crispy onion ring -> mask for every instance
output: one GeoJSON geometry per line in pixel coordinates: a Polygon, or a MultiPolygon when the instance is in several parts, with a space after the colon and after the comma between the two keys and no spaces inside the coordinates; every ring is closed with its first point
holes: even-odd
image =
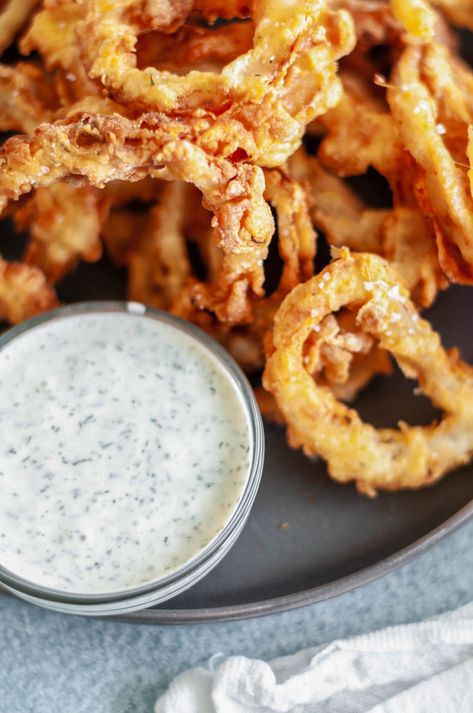
{"type": "Polygon", "coordinates": [[[6,65],[0,65],[0,131],[16,131],[27,134],[32,133],[41,122],[53,119],[53,111],[57,103],[55,92],[48,79],[40,69],[32,64],[22,62],[14,66],[6,65]]]}
{"type": "Polygon", "coordinates": [[[352,72],[344,71],[342,75],[344,94],[338,105],[318,120],[326,131],[317,156],[324,165],[339,176],[363,175],[371,166],[388,179],[392,189],[396,191],[400,169],[402,146],[397,136],[394,124],[388,107],[380,96],[375,93],[372,83],[352,72]]]}
{"type": "Polygon", "coordinates": [[[345,9],[350,13],[354,21],[357,40],[357,48],[364,51],[376,46],[395,44],[398,40],[402,28],[392,13],[391,4],[388,0],[346,0],[331,0],[331,8],[336,9],[345,9]]]}
{"type": "Polygon", "coordinates": [[[331,315],[327,316],[306,342],[303,361],[306,369],[313,377],[317,384],[329,387],[336,398],[349,403],[377,374],[389,374],[393,371],[388,353],[378,347],[373,337],[362,332],[356,325],[356,313],[346,310],[335,317],[331,315]]]}
{"type": "Polygon", "coordinates": [[[111,212],[104,223],[101,233],[101,237],[107,254],[115,266],[120,267],[125,267],[131,250],[143,234],[147,227],[148,214],[144,213],[137,213],[131,209],[122,208],[111,212]]]}
{"type": "MultiPolygon", "coordinates": [[[[118,232],[116,240],[107,235],[107,245],[120,264],[127,264],[129,271],[128,297],[167,310],[196,323],[225,345],[246,371],[261,369],[264,362],[264,338],[272,323],[272,318],[282,299],[296,284],[312,276],[316,242],[316,235],[310,220],[305,190],[283,169],[265,170],[266,186],[264,196],[277,214],[278,232],[273,238],[277,243],[282,269],[278,284],[270,294],[255,295],[247,306],[251,309],[249,324],[235,325],[227,322],[222,324],[201,307],[211,303],[219,293],[222,284],[229,283],[228,264],[222,251],[216,245],[208,211],[202,210],[200,194],[195,188],[181,182],[170,183],[161,193],[157,203],[150,211],[140,229],[141,236],[136,237],[135,218],[125,212],[123,225],[115,228],[118,232]],[[198,276],[195,271],[195,261],[191,261],[189,255],[191,246],[199,253],[199,268],[204,270],[206,277],[198,276]]],[[[237,303],[240,298],[240,292],[235,290],[232,299],[237,303]]]]}
{"type": "Polygon", "coordinates": [[[446,289],[448,282],[440,267],[434,231],[430,223],[416,206],[398,205],[391,209],[371,209],[357,197],[346,182],[325,170],[315,158],[309,157],[301,150],[290,159],[289,164],[292,175],[304,183],[308,192],[311,214],[315,227],[323,232],[329,244],[334,247],[346,247],[357,252],[373,252],[389,260],[416,305],[425,308],[432,304],[439,289],[446,289]]]}
{"type": "Polygon", "coordinates": [[[44,276],[38,268],[15,262],[9,263],[0,258],[0,319],[13,324],[19,323],[36,315],[46,310],[51,309],[58,305],[57,299],[54,290],[48,285],[44,276]]]}
{"type": "Polygon", "coordinates": [[[336,74],[336,60],[353,49],[354,37],[350,16],[346,12],[332,13],[327,11],[324,0],[305,0],[301,3],[281,3],[277,0],[265,0],[255,7],[255,35],[253,49],[227,65],[220,73],[194,72],[181,76],[151,68],[137,69],[134,48],[139,30],[132,13],[137,0],[121,0],[112,4],[101,0],[87,0],[87,18],[79,33],[89,65],[89,76],[100,80],[116,99],[141,110],[158,110],[174,116],[211,115],[216,125],[258,114],[258,121],[280,126],[277,142],[282,142],[281,130],[285,132],[287,145],[280,146],[275,157],[267,146],[246,154],[263,165],[278,165],[298,146],[305,125],[315,117],[336,104],[340,96],[340,84],[336,74]]]}
{"type": "Polygon", "coordinates": [[[45,65],[48,70],[57,72],[56,79],[57,90],[64,104],[68,105],[88,96],[99,94],[99,86],[88,77],[80,55],[81,51],[76,35],[77,24],[84,18],[84,6],[71,0],[45,0],[41,8],[34,17],[26,33],[19,44],[20,50],[25,56],[34,51],[39,52],[45,65]]]}
{"type": "Polygon", "coordinates": [[[218,328],[219,338],[247,372],[261,369],[264,364],[264,341],[272,325],[274,315],[282,301],[294,286],[310,278],[313,274],[317,235],[311,223],[307,196],[303,188],[291,175],[287,168],[265,170],[266,185],[265,196],[277,215],[277,248],[282,265],[282,269],[277,286],[272,293],[257,297],[253,300],[252,321],[242,329],[230,331],[218,328]]]}
{"type": "Polygon", "coordinates": [[[68,121],[42,125],[31,139],[24,137],[13,137],[2,148],[0,188],[14,198],[34,187],[47,186],[61,180],[83,177],[98,187],[117,179],[137,181],[149,175],[170,180],[178,179],[194,183],[202,192],[205,206],[213,212],[215,236],[225,255],[227,281],[220,286],[218,295],[213,294],[211,304],[201,306],[218,311],[221,319],[236,322],[248,319],[247,293],[261,294],[264,277],[262,265],[273,230],[273,222],[269,208],[263,197],[264,177],[260,168],[246,164],[234,164],[219,157],[213,157],[185,137],[193,138],[185,126],[175,123],[163,124],[161,117],[149,115],[133,121],[117,115],[84,115],[77,122],[68,121]],[[238,291],[238,301],[233,299],[238,291]]]}
{"type": "Polygon", "coordinates": [[[36,6],[39,5],[40,0],[6,0],[0,11],[0,54],[4,52],[14,40],[16,35],[25,24],[36,6]]]}
{"type": "Polygon", "coordinates": [[[473,283],[473,203],[468,184],[467,172],[460,162],[461,158],[465,162],[468,138],[468,127],[473,118],[473,108],[464,101],[455,101],[460,95],[457,83],[463,76],[456,73],[456,67],[446,48],[433,43],[424,48],[411,45],[405,49],[394,70],[388,98],[396,128],[404,145],[413,156],[417,165],[416,172],[415,189],[419,203],[425,214],[432,217],[437,236],[440,264],[448,276],[455,281],[473,283]],[[435,78],[436,66],[441,72],[441,77],[435,78]]]}
{"type": "Polygon", "coordinates": [[[435,13],[430,6],[425,0],[391,0],[391,6],[394,15],[410,34],[424,42],[431,42],[435,35],[435,28],[437,19],[435,13]]]}
{"type": "Polygon", "coordinates": [[[102,255],[102,245],[100,239],[100,232],[103,218],[98,191],[88,186],[78,187],[62,182],[53,184],[47,188],[39,188],[28,201],[15,212],[14,217],[17,230],[28,230],[30,236],[25,257],[26,264],[38,266],[51,283],[58,282],[81,261],[96,262],[102,255]]]}
{"type": "Polygon", "coordinates": [[[456,352],[445,352],[438,336],[426,321],[420,319],[405,290],[399,286],[395,275],[383,259],[369,254],[350,254],[346,248],[340,252],[340,257],[312,280],[295,288],[285,300],[276,316],[271,349],[264,375],[264,385],[275,397],[288,425],[288,437],[292,447],[302,447],[307,455],[319,454],[327,461],[329,474],[340,482],[355,481],[360,491],[372,495],[379,489],[417,488],[432,484],[451,470],[468,462],[473,451],[473,370],[460,360],[456,352]],[[401,423],[399,430],[389,428],[377,429],[362,421],[356,412],[338,401],[330,390],[316,384],[304,366],[304,344],[325,319],[346,306],[357,310],[356,322],[362,330],[378,339],[381,347],[391,352],[406,376],[418,378],[421,390],[445,414],[440,423],[424,427],[412,427],[401,423]]]}
{"type": "Polygon", "coordinates": [[[186,245],[185,227],[189,219],[187,210],[192,199],[191,191],[192,187],[182,182],[174,181],[165,186],[156,205],[151,208],[141,236],[136,237],[126,257],[126,263],[128,267],[128,298],[156,308],[169,310],[177,299],[187,287],[192,273],[186,245]]]}
{"type": "Polygon", "coordinates": [[[470,0],[431,0],[432,4],[440,10],[453,24],[464,28],[473,29],[473,6],[470,0]]]}
{"type": "Polygon", "coordinates": [[[253,40],[254,28],[251,22],[226,24],[213,29],[193,24],[187,24],[171,35],[157,32],[148,33],[140,37],[137,44],[137,63],[139,68],[154,66],[162,71],[175,72],[178,68],[180,76],[193,70],[219,72],[224,64],[229,62],[251,49],[253,40]]]}

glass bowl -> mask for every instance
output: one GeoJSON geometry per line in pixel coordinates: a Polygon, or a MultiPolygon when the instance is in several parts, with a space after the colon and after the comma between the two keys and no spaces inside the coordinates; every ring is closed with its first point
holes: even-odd
{"type": "Polygon", "coordinates": [[[240,395],[249,426],[251,455],[246,484],[235,510],[222,530],[203,550],[172,573],[138,587],[110,593],[90,594],[75,594],[41,586],[27,580],[0,565],[0,585],[12,593],[30,602],[58,611],[83,615],[95,615],[100,616],[126,613],[159,604],[179,594],[195,584],[218,564],[234,544],[243,528],[250,512],[260,483],[264,458],[264,431],[261,416],[251,388],[245,376],[231,356],[214,340],[192,324],[164,312],[133,302],[101,301],[80,303],[64,307],[42,314],[8,330],[0,336],[0,352],[14,340],[26,332],[51,321],[82,314],[119,312],[148,317],[166,324],[179,330],[195,340],[215,358],[240,395]]]}

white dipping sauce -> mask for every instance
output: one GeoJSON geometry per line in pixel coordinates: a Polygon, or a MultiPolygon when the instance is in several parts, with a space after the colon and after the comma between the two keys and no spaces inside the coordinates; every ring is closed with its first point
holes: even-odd
{"type": "Polygon", "coordinates": [[[117,312],[104,312],[63,317],[34,328],[7,344],[0,354],[0,566],[38,585],[71,593],[98,594],[115,592],[143,585],[173,572],[201,552],[222,530],[235,511],[247,482],[253,445],[247,413],[239,391],[216,358],[198,342],[177,329],[149,317],[117,312]]]}

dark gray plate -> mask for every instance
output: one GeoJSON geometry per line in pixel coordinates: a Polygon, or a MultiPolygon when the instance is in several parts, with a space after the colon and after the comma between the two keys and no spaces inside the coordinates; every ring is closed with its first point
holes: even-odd
{"type": "MultiPolygon", "coordinates": [[[[361,585],[392,570],[442,537],[473,514],[473,466],[453,474],[433,487],[415,492],[383,494],[372,500],[357,494],[353,486],[339,486],[327,477],[324,465],[288,448],[282,427],[267,426],[267,455],[262,485],[248,523],[236,545],[221,564],[195,587],[162,606],[121,617],[128,621],[146,623],[180,623],[243,618],[276,612],[320,601],[361,585]]],[[[379,426],[395,425],[401,417],[413,424],[427,423],[436,415],[427,399],[412,395],[415,384],[396,373],[392,378],[377,378],[355,403],[364,418],[379,426]]],[[[473,339],[468,318],[473,309],[473,289],[456,287],[439,297],[435,306],[427,315],[442,335],[446,346],[460,345],[464,358],[473,363],[473,339]]],[[[62,284],[59,295],[64,300],[123,298],[123,276],[103,263],[82,267],[62,284]]]]}
{"type": "MultiPolygon", "coordinates": [[[[383,494],[372,500],[357,494],[353,486],[340,486],[328,479],[323,463],[311,461],[286,446],[283,428],[267,426],[267,456],[262,485],[248,523],[238,542],[218,568],[193,588],[165,605],[123,617],[129,621],[150,623],[191,622],[242,618],[276,612],[311,603],[339,594],[385,574],[442,537],[473,514],[473,468],[469,467],[451,475],[433,487],[421,491],[383,494]]],[[[404,379],[398,372],[393,378],[377,378],[355,403],[363,416],[377,425],[395,425],[400,417],[412,423],[428,423],[435,414],[427,400],[413,395],[414,382],[404,379]]],[[[460,345],[465,359],[473,359],[473,339],[464,319],[473,310],[473,289],[453,288],[440,297],[428,316],[441,333],[447,346],[460,345]]]]}

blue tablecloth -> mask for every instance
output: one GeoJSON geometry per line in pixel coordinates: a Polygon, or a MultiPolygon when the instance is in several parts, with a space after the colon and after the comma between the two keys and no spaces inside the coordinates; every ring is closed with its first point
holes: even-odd
{"type": "Polygon", "coordinates": [[[416,560],[382,579],[358,590],[320,604],[284,614],[248,621],[207,625],[157,627],[79,618],[52,613],[5,596],[0,596],[0,713],[152,713],[154,700],[176,673],[188,667],[204,662],[215,652],[270,658],[293,652],[300,648],[398,623],[420,620],[466,603],[473,599],[473,521],[416,560]]]}

